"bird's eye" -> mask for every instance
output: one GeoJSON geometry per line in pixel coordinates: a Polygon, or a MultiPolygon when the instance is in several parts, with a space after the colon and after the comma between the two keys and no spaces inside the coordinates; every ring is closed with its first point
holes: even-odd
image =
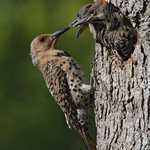
{"type": "Polygon", "coordinates": [[[45,40],[45,38],[43,36],[40,40],[40,42],[44,42],[45,40]]]}

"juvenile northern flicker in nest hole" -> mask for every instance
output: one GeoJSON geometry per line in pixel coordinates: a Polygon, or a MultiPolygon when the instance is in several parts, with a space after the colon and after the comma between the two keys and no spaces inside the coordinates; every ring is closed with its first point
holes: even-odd
{"type": "Polygon", "coordinates": [[[123,61],[127,60],[132,56],[130,55],[134,52],[135,46],[137,42],[137,33],[135,29],[132,25],[130,21],[127,16],[126,16],[116,7],[111,3],[110,3],[105,0],[97,0],[95,3],[87,4],[82,7],[79,12],[75,21],[73,21],[70,25],[74,27],[79,26],[79,30],[78,35],[79,36],[89,24],[90,28],[94,34],[94,38],[95,38],[97,43],[99,43],[106,48],[111,50],[119,55],[123,61]]]}
{"type": "Polygon", "coordinates": [[[32,41],[31,46],[31,52],[32,60],[33,64],[37,66],[39,70],[42,74],[49,90],[51,94],[54,98],[57,104],[59,105],[65,116],[68,127],[77,130],[82,137],[83,140],[86,145],[88,150],[95,150],[96,146],[89,133],[88,120],[89,122],[88,113],[88,107],[91,90],[91,89],[90,85],[84,84],[83,79],[83,73],[79,65],[69,54],[62,50],[56,49],[55,46],[56,42],[60,35],[67,31],[70,28],[66,28],[64,29],[56,32],[50,35],[48,34],[42,34],[38,36],[32,41]]]}

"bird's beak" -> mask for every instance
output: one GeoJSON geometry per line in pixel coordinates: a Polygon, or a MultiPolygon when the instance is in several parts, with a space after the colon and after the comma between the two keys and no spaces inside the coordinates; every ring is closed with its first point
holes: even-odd
{"type": "Polygon", "coordinates": [[[88,25],[89,24],[83,24],[81,25],[80,25],[76,34],[76,38],[78,39],[83,32],[87,29],[88,25]]]}
{"type": "Polygon", "coordinates": [[[77,18],[73,21],[71,22],[69,26],[72,27],[79,27],[78,31],[77,32],[76,37],[79,38],[79,37],[84,31],[88,26],[88,23],[91,21],[94,16],[92,13],[91,15],[87,15],[81,18],[77,18]]]}
{"type": "Polygon", "coordinates": [[[68,27],[64,28],[55,32],[51,34],[51,36],[54,40],[58,38],[63,34],[68,31],[71,27],[68,27]]]}
{"type": "Polygon", "coordinates": [[[91,19],[92,19],[94,15],[92,13],[91,15],[87,15],[81,18],[77,18],[72,22],[71,23],[69,26],[72,27],[76,27],[80,25],[89,23],[91,19]]]}

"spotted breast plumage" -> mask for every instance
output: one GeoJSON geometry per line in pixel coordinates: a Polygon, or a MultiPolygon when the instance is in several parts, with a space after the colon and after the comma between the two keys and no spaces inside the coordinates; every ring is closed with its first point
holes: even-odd
{"type": "Polygon", "coordinates": [[[44,78],[48,88],[57,103],[63,112],[64,114],[69,128],[72,128],[78,131],[87,147],[88,150],[95,150],[95,144],[92,139],[89,133],[88,122],[88,99],[87,95],[90,95],[91,88],[90,85],[84,84],[83,79],[83,73],[79,65],[78,64],[69,54],[62,50],[55,49],[55,44],[58,38],[64,31],[65,30],[63,30],[50,35],[46,34],[44,34],[40,35],[33,40],[31,44],[31,54],[34,65],[36,65],[42,74],[44,78]]]}

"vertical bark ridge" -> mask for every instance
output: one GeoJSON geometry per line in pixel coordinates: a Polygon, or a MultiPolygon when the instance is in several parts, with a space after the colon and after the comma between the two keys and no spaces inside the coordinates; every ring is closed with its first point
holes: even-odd
{"type": "Polygon", "coordinates": [[[94,68],[94,72],[95,88],[96,88],[95,95],[96,100],[95,101],[96,126],[97,128],[97,149],[100,150],[150,150],[150,5],[148,0],[112,0],[113,3],[120,8],[123,13],[128,14],[132,22],[137,29],[139,34],[139,40],[136,46],[136,48],[133,54],[133,60],[129,60],[125,62],[121,63],[119,59],[111,57],[109,51],[106,49],[101,47],[101,45],[96,43],[96,47],[94,68]]]}

